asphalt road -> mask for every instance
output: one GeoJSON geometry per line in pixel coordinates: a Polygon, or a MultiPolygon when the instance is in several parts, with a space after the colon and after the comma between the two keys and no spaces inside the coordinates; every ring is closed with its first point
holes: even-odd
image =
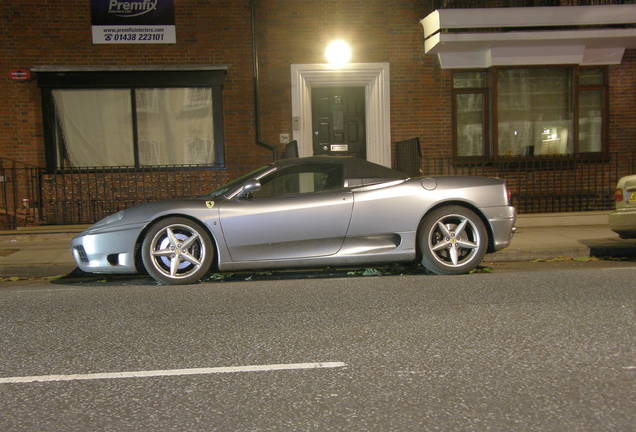
{"type": "Polygon", "coordinates": [[[159,287],[144,280],[74,283],[31,282],[0,285],[0,431],[428,431],[636,431],[636,268],[633,263],[563,265],[556,263],[539,269],[496,267],[494,273],[449,277],[419,275],[206,283],[187,287],[159,287]],[[313,365],[309,369],[218,373],[214,370],[194,375],[170,376],[166,371],[238,366],[302,363],[313,365]],[[152,377],[77,379],[73,375],[134,371],[163,371],[152,377]],[[68,381],[16,383],[17,377],[64,375],[68,381]],[[320,368],[319,362],[342,362],[343,366],[320,368]]]}

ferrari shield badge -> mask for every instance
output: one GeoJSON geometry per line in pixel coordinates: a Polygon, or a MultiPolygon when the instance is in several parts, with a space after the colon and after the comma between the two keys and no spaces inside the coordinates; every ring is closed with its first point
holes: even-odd
{"type": "Polygon", "coordinates": [[[212,208],[214,207],[215,203],[214,201],[206,201],[205,203],[207,208],[211,209],[212,208]]]}

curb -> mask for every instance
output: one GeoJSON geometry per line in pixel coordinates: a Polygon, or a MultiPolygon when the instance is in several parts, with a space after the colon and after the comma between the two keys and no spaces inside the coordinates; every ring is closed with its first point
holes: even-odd
{"type": "MultiPolygon", "coordinates": [[[[591,256],[600,257],[610,257],[631,258],[636,257],[636,240],[631,241],[617,240],[615,244],[611,244],[609,240],[590,240],[577,246],[558,248],[518,248],[510,247],[497,252],[485,255],[483,263],[531,261],[541,259],[551,259],[559,257],[586,257],[591,256]]],[[[0,271],[0,277],[43,277],[65,275],[76,269],[76,264],[69,259],[69,263],[31,263],[7,265],[3,265],[0,271]]],[[[60,249],[60,253],[67,253],[66,247],[64,250],[60,249]]]]}
{"type": "Polygon", "coordinates": [[[67,264],[32,264],[3,266],[0,272],[0,278],[8,278],[12,277],[27,278],[37,278],[68,275],[76,268],[76,263],[69,263],[67,264]]]}
{"type": "MultiPolygon", "coordinates": [[[[517,226],[522,228],[514,235],[512,245],[502,250],[485,256],[483,262],[500,262],[529,261],[562,257],[576,258],[593,256],[600,257],[636,258],[636,239],[631,240],[619,239],[617,235],[611,231],[606,223],[592,223],[607,219],[608,212],[586,212],[574,214],[543,214],[523,215],[519,217],[517,226]]],[[[44,229],[27,229],[8,231],[0,231],[0,277],[42,277],[66,274],[76,267],[69,253],[69,241],[85,226],[62,227],[51,226],[44,229]],[[20,256],[10,256],[21,250],[20,256]]]]}
{"type": "Polygon", "coordinates": [[[576,246],[560,248],[518,248],[510,247],[494,253],[485,255],[484,261],[489,262],[524,261],[530,261],[538,259],[547,259],[565,256],[570,257],[582,257],[593,256],[589,247],[584,245],[576,246]]]}

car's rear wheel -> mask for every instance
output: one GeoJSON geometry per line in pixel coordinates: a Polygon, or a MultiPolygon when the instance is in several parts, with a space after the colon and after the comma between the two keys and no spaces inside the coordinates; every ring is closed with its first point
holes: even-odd
{"type": "Polygon", "coordinates": [[[204,228],[199,224],[189,219],[181,217],[170,217],[157,222],[149,229],[144,238],[141,249],[143,262],[146,269],[153,278],[162,284],[189,284],[199,281],[208,272],[214,257],[214,249],[209,236],[204,228]]]}
{"type": "Polygon", "coordinates": [[[460,206],[445,206],[434,210],[425,217],[419,235],[419,245],[422,258],[422,265],[428,270],[437,274],[461,274],[466,273],[477,267],[483,258],[487,248],[488,242],[487,231],[480,217],[471,210],[460,206]]]}

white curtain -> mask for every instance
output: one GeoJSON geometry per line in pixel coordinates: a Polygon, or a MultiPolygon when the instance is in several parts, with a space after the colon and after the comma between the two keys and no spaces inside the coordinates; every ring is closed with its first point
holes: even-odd
{"type": "Polygon", "coordinates": [[[60,89],[52,91],[56,111],[64,146],[58,145],[58,162],[60,166],[83,167],[108,166],[134,166],[130,89],[101,89],[97,90],[87,89],[60,89]]]}
{"type": "Polygon", "coordinates": [[[482,156],[484,153],[483,148],[484,132],[483,128],[484,120],[484,98],[483,94],[477,93],[460,93],[456,95],[456,104],[457,152],[458,156],[482,156]]]}
{"type": "Polygon", "coordinates": [[[136,97],[139,156],[141,165],[208,164],[214,162],[213,114],[212,109],[212,92],[210,88],[151,88],[135,90],[136,97]]]}
{"type": "Polygon", "coordinates": [[[498,71],[497,105],[498,123],[498,145],[499,155],[518,156],[570,154],[573,149],[572,131],[573,119],[571,92],[571,76],[568,68],[538,69],[504,69],[498,71]]]}
{"type": "Polygon", "coordinates": [[[579,152],[600,152],[602,149],[602,133],[603,107],[604,99],[602,90],[596,89],[592,90],[579,91],[579,152]]]}

